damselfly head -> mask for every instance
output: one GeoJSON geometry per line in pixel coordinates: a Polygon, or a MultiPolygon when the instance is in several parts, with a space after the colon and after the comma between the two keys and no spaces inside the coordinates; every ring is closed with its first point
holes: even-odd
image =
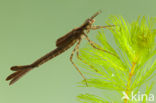
{"type": "Polygon", "coordinates": [[[95,21],[95,19],[93,19],[103,11],[99,11],[97,12],[89,18],[89,24],[92,25],[95,21]]]}
{"type": "Polygon", "coordinates": [[[96,21],[93,19],[88,22],[91,24],[92,24],[96,21]]]}
{"type": "Polygon", "coordinates": [[[88,28],[95,22],[94,18],[102,12],[100,11],[97,12],[85,21],[83,25],[82,23],[82,27],[88,28]]]}
{"type": "Polygon", "coordinates": [[[89,18],[91,19],[89,20],[92,20],[98,15],[103,12],[101,10],[97,12],[89,18]]]}

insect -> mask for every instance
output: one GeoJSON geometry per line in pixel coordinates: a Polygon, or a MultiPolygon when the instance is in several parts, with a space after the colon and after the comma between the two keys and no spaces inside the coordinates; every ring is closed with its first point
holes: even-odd
{"type": "Polygon", "coordinates": [[[71,62],[83,78],[85,81],[87,86],[87,82],[85,77],[78,68],[75,64],[72,59],[75,52],[76,52],[78,57],[79,57],[79,53],[78,51],[80,43],[83,37],[89,42],[92,47],[103,51],[111,54],[115,56],[115,55],[110,52],[99,48],[95,46],[93,42],[88,38],[87,33],[91,32],[90,31],[90,30],[94,30],[102,28],[107,28],[112,26],[114,25],[106,26],[93,26],[94,21],[95,22],[94,18],[102,12],[100,11],[99,11],[94,14],[94,15],[89,18],[79,27],[72,30],[62,37],[57,40],[56,42],[56,46],[57,48],[48,53],[42,57],[36,60],[36,61],[29,65],[17,66],[12,66],[10,69],[15,72],[13,73],[6,78],[7,82],[9,80],[11,80],[9,84],[10,85],[11,85],[21,78],[24,75],[28,72],[37,67],[38,67],[51,59],[55,57],[64,52],[75,44],[76,44],[75,48],[74,48],[70,57],[70,60],[71,62]]]}

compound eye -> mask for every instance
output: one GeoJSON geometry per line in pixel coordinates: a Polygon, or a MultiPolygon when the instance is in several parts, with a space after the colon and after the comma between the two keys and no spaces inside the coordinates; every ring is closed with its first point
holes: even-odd
{"type": "Polygon", "coordinates": [[[96,21],[93,19],[90,21],[88,22],[91,24],[92,24],[96,21]]]}
{"type": "Polygon", "coordinates": [[[96,21],[93,19],[92,22],[93,23],[96,21]]]}

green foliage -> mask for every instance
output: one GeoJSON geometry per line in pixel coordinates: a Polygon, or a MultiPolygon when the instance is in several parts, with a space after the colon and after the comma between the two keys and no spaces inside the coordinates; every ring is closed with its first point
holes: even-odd
{"type": "MultiPolygon", "coordinates": [[[[88,76],[87,82],[89,86],[88,88],[92,87],[103,90],[107,91],[103,96],[103,98],[101,97],[90,94],[82,94],[78,96],[78,100],[83,103],[134,103],[138,103],[137,101],[123,100],[119,97],[118,100],[114,100],[112,97],[107,95],[107,92],[114,91],[115,95],[119,95],[122,97],[124,91],[131,99],[131,93],[137,94],[142,88],[146,94],[149,95],[155,82],[153,78],[155,78],[156,74],[155,69],[156,71],[156,62],[155,58],[156,52],[156,30],[154,27],[156,23],[156,18],[150,18],[140,17],[134,22],[130,23],[124,20],[123,17],[119,17],[113,16],[108,20],[108,25],[116,25],[108,30],[110,33],[105,34],[105,32],[103,31],[98,32],[97,39],[100,42],[101,46],[94,44],[97,46],[114,54],[114,55],[92,48],[89,44],[80,50],[80,57],[83,59],[78,64],[87,71],[83,73],[88,76]],[[107,35],[112,35],[112,37],[107,35]],[[107,40],[110,39],[112,40],[107,40]],[[113,44],[114,41],[114,46],[113,44]]],[[[85,83],[81,81],[81,85],[85,87],[85,83]]],[[[144,97],[143,103],[147,103],[144,97]]]]}
{"type": "MultiPolygon", "coordinates": [[[[85,100],[81,102],[85,103],[89,103],[87,102],[91,103],[106,103],[106,101],[102,98],[94,95],[89,94],[85,94],[85,95],[82,94],[78,96],[79,98],[85,100]],[[105,101],[105,102],[104,102],[104,101],[105,101]]],[[[107,103],[109,103],[108,100],[107,103]]]]}

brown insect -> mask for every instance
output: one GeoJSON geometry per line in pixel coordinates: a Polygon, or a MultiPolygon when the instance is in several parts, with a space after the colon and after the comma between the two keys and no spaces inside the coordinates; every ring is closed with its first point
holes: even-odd
{"type": "Polygon", "coordinates": [[[71,62],[83,78],[85,81],[87,86],[87,84],[86,79],[79,69],[78,68],[74,63],[72,60],[72,58],[74,54],[74,52],[77,52],[77,57],[79,57],[80,59],[78,51],[80,43],[82,39],[82,37],[85,37],[87,41],[91,44],[92,47],[103,51],[111,54],[113,55],[115,55],[107,51],[96,47],[92,41],[88,38],[87,33],[89,33],[90,30],[94,30],[102,28],[105,28],[113,26],[114,25],[106,26],[93,26],[94,21],[95,22],[94,18],[102,12],[100,11],[98,12],[97,12],[83,23],[80,27],[74,29],[62,37],[57,40],[56,43],[57,48],[48,53],[31,64],[30,65],[16,66],[11,67],[11,70],[14,71],[16,71],[10,75],[6,78],[7,81],[10,80],[10,85],[14,83],[18,80],[24,75],[28,72],[32,70],[32,69],[41,65],[51,59],[57,56],[65,51],[71,47],[76,43],[77,43],[70,57],[70,60],[71,62]]]}

